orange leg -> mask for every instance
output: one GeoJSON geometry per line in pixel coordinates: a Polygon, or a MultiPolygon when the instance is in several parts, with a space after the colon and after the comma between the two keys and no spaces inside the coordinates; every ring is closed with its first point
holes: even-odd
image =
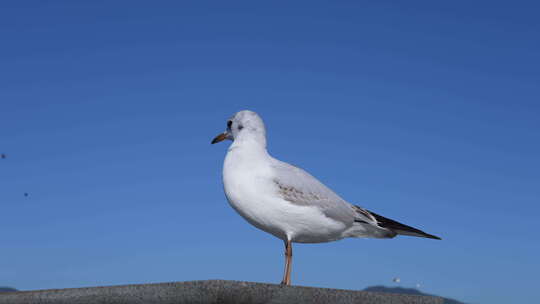
{"type": "Polygon", "coordinates": [[[291,285],[291,277],[292,257],[292,243],[289,239],[288,241],[285,241],[285,268],[284,275],[283,279],[281,283],[283,285],[291,285]]]}

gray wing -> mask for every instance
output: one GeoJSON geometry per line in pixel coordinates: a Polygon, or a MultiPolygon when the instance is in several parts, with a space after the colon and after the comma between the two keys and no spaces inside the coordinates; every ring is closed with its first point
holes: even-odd
{"type": "Polygon", "coordinates": [[[328,217],[344,223],[349,226],[353,224],[358,215],[353,206],[344,200],[314,177],[302,169],[281,161],[275,159],[272,165],[276,175],[273,181],[277,187],[278,193],[287,201],[293,204],[302,205],[316,206],[328,217]]]}
{"type": "Polygon", "coordinates": [[[356,237],[392,238],[399,234],[437,239],[441,238],[428,234],[422,231],[376,214],[359,206],[348,203],[330,189],[308,173],[302,169],[273,158],[272,166],[276,174],[274,181],[278,193],[287,201],[293,204],[308,206],[316,206],[328,217],[352,227],[349,236],[356,237]]]}

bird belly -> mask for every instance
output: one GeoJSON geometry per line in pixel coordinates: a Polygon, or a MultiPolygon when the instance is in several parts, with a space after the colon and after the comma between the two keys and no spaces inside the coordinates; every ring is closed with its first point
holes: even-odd
{"type": "Polygon", "coordinates": [[[343,238],[343,233],[348,227],[342,223],[336,221],[326,216],[316,206],[300,206],[285,200],[279,196],[264,167],[256,170],[224,170],[224,185],[225,193],[230,204],[238,213],[254,226],[283,240],[290,240],[294,242],[311,243],[329,242],[343,238]]]}

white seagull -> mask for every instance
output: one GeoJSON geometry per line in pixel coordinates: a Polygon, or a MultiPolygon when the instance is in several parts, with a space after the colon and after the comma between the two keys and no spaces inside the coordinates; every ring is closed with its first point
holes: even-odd
{"type": "Polygon", "coordinates": [[[381,216],[356,205],[350,204],[314,177],[302,169],[276,159],[269,155],[266,148],[266,133],[264,124],[258,113],[245,110],[237,113],[227,121],[227,129],[212,140],[212,144],[228,139],[233,141],[225,157],[223,169],[223,183],[226,196],[231,206],[252,225],[281,239],[285,244],[285,269],[282,284],[291,285],[292,243],[318,243],[334,241],[349,237],[360,238],[368,237],[375,238],[392,238],[398,235],[405,235],[435,239],[441,238],[381,216]]]}

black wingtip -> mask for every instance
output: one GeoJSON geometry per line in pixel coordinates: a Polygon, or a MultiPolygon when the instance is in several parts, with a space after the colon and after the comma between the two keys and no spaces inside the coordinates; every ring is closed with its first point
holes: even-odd
{"type": "Polygon", "coordinates": [[[432,239],[441,240],[443,239],[437,236],[433,235],[432,235],[425,233],[424,232],[424,237],[432,239]]]}
{"type": "Polygon", "coordinates": [[[379,215],[373,212],[368,210],[371,215],[374,216],[378,223],[381,227],[386,228],[395,232],[400,235],[404,235],[420,237],[428,238],[432,239],[441,240],[441,238],[437,236],[426,233],[420,230],[385,217],[379,215]]]}

